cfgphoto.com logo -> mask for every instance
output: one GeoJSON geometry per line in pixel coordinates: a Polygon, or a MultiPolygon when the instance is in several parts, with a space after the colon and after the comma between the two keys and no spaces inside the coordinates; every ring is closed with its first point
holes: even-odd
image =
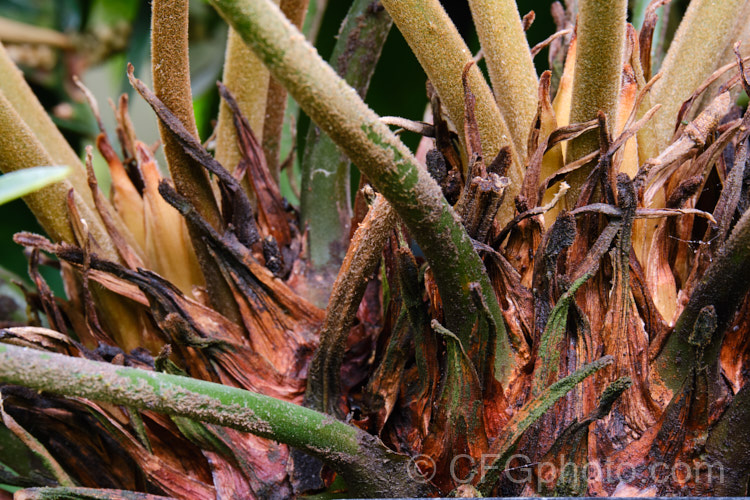
{"type": "MultiPolygon", "coordinates": [[[[501,476],[516,484],[524,484],[536,482],[536,487],[550,486],[550,481],[554,481],[563,474],[574,482],[578,479],[577,475],[585,475],[588,480],[594,480],[610,484],[629,483],[637,478],[644,480],[653,485],[657,485],[672,482],[684,483],[700,476],[702,481],[708,481],[708,484],[722,484],[724,480],[724,470],[722,464],[701,462],[690,464],[678,461],[670,465],[659,462],[637,468],[627,464],[605,464],[591,463],[581,467],[575,463],[532,462],[527,456],[520,454],[512,455],[505,463],[499,464],[495,462],[501,457],[491,454],[484,454],[478,459],[466,454],[459,454],[452,458],[447,471],[455,484],[466,484],[471,483],[491,470],[500,469],[501,476]]],[[[437,473],[435,461],[429,455],[417,455],[411,458],[407,466],[407,473],[414,482],[427,483],[433,480],[437,473]]]]}

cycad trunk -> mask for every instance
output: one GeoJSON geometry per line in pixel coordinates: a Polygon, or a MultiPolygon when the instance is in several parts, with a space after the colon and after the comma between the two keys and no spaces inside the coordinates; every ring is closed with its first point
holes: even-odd
{"type": "MultiPolygon", "coordinates": [[[[391,13],[432,80],[427,92],[432,123],[397,121],[425,136],[414,156],[269,0],[211,0],[233,28],[230,76],[242,74],[236,46],[240,37],[341,152],[313,133],[305,150],[337,166],[344,153],[372,183],[359,192],[350,217],[346,168],[328,168],[316,179],[316,163],[306,164],[302,189],[321,189],[334,198],[305,195],[301,216],[282,199],[275,170],[250,124],[263,123],[244,95],[237,103],[224,85],[219,156],[237,164],[221,165],[197,140],[191,118],[162,88],[153,93],[129,71],[132,84],[159,116],[175,183],[159,178],[150,151],[136,139],[123,105],[117,115],[126,158],[120,161],[103,133],[96,141],[113,174],[113,212],[89,176],[93,196],[68,195],[66,183],[28,201],[57,243],[23,232],[15,240],[32,249],[30,271],[38,292],[29,294],[33,326],[2,330],[2,341],[36,350],[0,345],[0,380],[48,393],[3,385],[2,439],[26,449],[37,469],[1,477],[20,486],[65,485],[65,494],[93,494],[77,487],[137,491],[183,498],[245,497],[285,498],[320,489],[364,496],[446,495],[452,493],[608,496],[746,494],[750,475],[747,442],[739,437],[750,420],[746,385],[750,354],[750,221],[747,165],[750,115],[732,102],[738,88],[750,89],[742,71],[696,107],[709,81],[685,104],[657,84],[696,85],[673,65],[703,43],[712,50],[726,44],[726,34],[694,30],[700,9],[708,9],[722,31],[730,31],[732,13],[749,2],[713,9],[697,0],[668,55],[663,73],[646,82],[650,63],[655,3],[648,9],[640,37],[624,21],[625,5],[598,15],[596,0],[581,0],[578,31],[555,93],[550,71],[535,79],[517,11],[506,5],[471,2],[493,87],[488,86],[438,2],[355,2],[338,50],[340,64],[378,52],[391,13]],[[348,226],[356,227],[325,312],[306,299],[321,300],[330,284],[330,262],[318,261],[326,245],[348,241],[348,226]],[[41,250],[61,260],[68,300],[55,300],[38,271],[41,250]],[[115,333],[107,327],[121,315],[100,298],[105,292],[129,307],[131,326],[115,333]],[[506,85],[507,61],[519,61],[524,78],[506,85]],[[514,34],[506,41],[489,20],[496,16],[514,34]],[[664,124],[678,124],[674,138],[664,141],[664,124]],[[366,37],[371,19],[380,19],[377,37],[366,37]],[[335,202],[318,221],[316,205],[335,202]],[[290,445],[314,458],[290,453],[290,445]]],[[[0,111],[27,121],[6,137],[30,137],[26,145],[0,143],[2,169],[35,166],[59,139],[41,130],[0,84],[0,111]]],[[[157,47],[169,48],[170,30],[186,29],[174,15],[154,22],[157,47]]],[[[700,54],[702,80],[721,62],[700,54]]],[[[98,491],[107,498],[127,498],[128,492],[98,491]]],[[[268,75],[255,71],[264,93],[268,75]]],[[[184,72],[186,59],[169,61],[184,72]]]]}

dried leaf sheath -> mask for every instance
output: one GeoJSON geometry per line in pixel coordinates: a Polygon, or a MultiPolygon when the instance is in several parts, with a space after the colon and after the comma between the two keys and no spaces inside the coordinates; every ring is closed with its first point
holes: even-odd
{"type": "MultiPolygon", "coordinates": [[[[447,313],[448,323],[460,338],[468,339],[477,312],[468,295],[468,283],[475,282],[480,284],[487,303],[500,324],[500,312],[482,265],[462,227],[449,206],[440,195],[438,185],[418,165],[411,154],[360,100],[352,89],[343,82],[302,39],[300,34],[275,11],[263,3],[224,1],[214,3],[250,45],[259,53],[273,74],[284,83],[303,108],[312,116],[382,192],[410,229],[433,266],[447,313]]],[[[505,337],[499,338],[499,349],[510,361],[498,377],[505,380],[515,364],[505,337]]]]}
{"type": "Polygon", "coordinates": [[[365,287],[380,261],[380,255],[396,219],[392,209],[385,199],[378,197],[355,234],[342,266],[342,270],[334,285],[324,325],[320,333],[320,346],[313,359],[308,378],[308,388],[306,394],[306,405],[312,408],[334,414],[339,412],[337,404],[340,390],[340,370],[347,338],[356,313],[365,291],[365,287]]]}
{"type": "Polygon", "coordinates": [[[192,294],[192,286],[201,286],[203,281],[184,221],[178,212],[168,205],[159,193],[158,188],[161,177],[152,154],[139,140],[136,144],[139,168],[144,181],[143,203],[144,247],[149,264],[152,269],[173,283],[185,294],[192,294]]]}

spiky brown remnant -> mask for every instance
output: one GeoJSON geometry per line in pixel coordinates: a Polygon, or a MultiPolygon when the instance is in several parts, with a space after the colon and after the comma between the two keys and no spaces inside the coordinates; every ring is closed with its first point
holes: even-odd
{"type": "MultiPolygon", "coordinates": [[[[50,292],[40,294],[40,307],[53,319],[51,326],[66,332],[72,324],[81,342],[93,350],[98,344],[113,346],[98,353],[75,343],[65,349],[66,354],[118,360],[132,366],[153,367],[155,361],[143,350],[132,359],[114,346],[119,345],[129,350],[141,345],[155,353],[167,345],[180,365],[174,365],[165,357],[156,359],[156,367],[231,386],[260,391],[281,400],[301,402],[307,363],[317,343],[311,336],[322,320],[321,311],[299,298],[252,254],[251,248],[260,244],[259,232],[278,241],[287,259],[299,252],[299,234],[293,231],[283,209],[268,212],[256,223],[248,200],[236,179],[213,160],[167,107],[142,85],[138,88],[152,100],[167,130],[186,154],[206,164],[222,181],[224,217],[236,231],[221,234],[199,214],[196,208],[161,179],[148,148],[124,132],[126,150],[133,160],[127,171],[104,136],[97,142],[115,175],[116,208],[129,214],[126,219],[137,235],[134,240],[148,250],[140,254],[115,232],[115,226],[106,225],[127,268],[93,255],[99,237],[89,239],[85,226],[74,228],[75,241],[86,241],[84,246],[55,246],[36,236],[20,235],[18,241],[56,254],[84,276],[82,289],[73,273],[68,274],[71,304],[80,304],[81,309],[56,304],[50,292]],[[191,252],[182,217],[197,231],[213,262],[231,288],[233,302],[242,315],[239,326],[201,302],[201,290],[191,289],[201,281],[175,269],[184,260],[175,252],[158,252],[177,243],[181,251],[191,252]],[[90,289],[100,287],[127,298],[141,340],[134,345],[114,334],[103,321],[110,319],[105,308],[92,302],[90,289]],[[140,270],[146,266],[181,284],[182,292],[154,272],[140,270]]],[[[136,490],[144,481],[157,490],[178,497],[208,498],[219,492],[265,497],[272,492],[283,497],[291,491],[286,472],[287,447],[258,437],[244,437],[231,430],[165,418],[91,404],[95,414],[115,425],[115,447],[109,451],[120,460],[137,460],[145,467],[128,481],[123,478],[110,484],[136,490]],[[180,475],[193,476],[189,481],[179,481],[180,475]],[[187,460],[183,454],[186,450],[194,456],[187,460]]],[[[238,134],[246,139],[240,145],[259,192],[264,193],[265,165],[245,121],[237,117],[238,134]]],[[[6,341],[50,346],[49,335],[33,335],[29,330],[3,334],[6,341]]],[[[282,207],[279,191],[272,189],[262,196],[266,209],[282,207]]],[[[33,252],[33,269],[40,290],[48,290],[36,269],[37,251],[33,252]]],[[[20,406],[35,404],[23,398],[7,408],[16,415],[20,406]]],[[[67,468],[76,455],[62,454],[67,468]]],[[[98,198],[97,184],[91,172],[90,185],[98,198]]],[[[84,485],[97,486],[95,479],[85,476],[84,485]]],[[[129,122],[123,113],[120,124],[125,132],[129,122]]]]}

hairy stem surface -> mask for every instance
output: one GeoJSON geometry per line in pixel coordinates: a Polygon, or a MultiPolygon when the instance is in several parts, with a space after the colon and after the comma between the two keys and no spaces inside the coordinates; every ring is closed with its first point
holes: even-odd
{"type": "MultiPolygon", "coordinates": [[[[269,79],[269,72],[246,45],[235,31],[230,28],[228,36],[222,82],[232,93],[236,100],[243,115],[247,120],[258,141],[262,141],[262,137],[266,107],[266,95],[268,91],[269,79]]],[[[233,119],[233,115],[227,104],[221,101],[216,132],[216,158],[230,173],[234,171],[242,158],[237,141],[237,134],[233,119]]]]}
{"type": "Polygon", "coordinates": [[[537,89],[538,81],[525,32],[514,0],[469,0],[470,7],[485,58],[495,98],[508,127],[516,149],[524,160],[527,155],[527,143],[533,120],[537,110],[537,89]]]}
{"type": "MultiPolygon", "coordinates": [[[[152,4],[152,72],[155,94],[181,121],[194,137],[199,138],[194,116],[190,78],[188,54],[188,14],[189,0],[154,0],[152,4]]],[[[220,215],[205,171],[190,158],[160,122],[159,126],[169,169],[178,191],[187,197],[204,217],[216,228],[221,224],[220,215]]]]}
{"type": "MultiPolygon", "coordinates": [[[[483,266],[458,217],[442,195],[440,188],[404,145],[361,100],[354,89],[347,85],[305,40],[304,36],[289,23],[275,6],[264,0],[215,0],[211,2],[261,58],[276,78],[282,82],[307,113],[361,169],[392,205],[420,246],[430,264],[440,291],[449,328],[468,346],[472,337],[472,328],[479,314],[470,296],[470,284],[478,283],[497,325],[503,324],[501,311],[483,266]]],[[[498,356],[505,363],[497,378],[505,382],[515,362],[504,330],[499,337],[498,356]]]]}
{"type": "Polygon", "coordinates": [[[346,348],[346,343],[360,303],[365,293],[368,281],[380,262],[382,252],[396,222],[396,215],[386,200],[379,196],[356,232],[354,236],[335,283],[326,313],[325,322],[320,334],[320,344],[309,369],[308,384],[304,403],[311,408],[333,414],[337,413],[336,405],[340,390],[340,372],[346,348]]]}
{"type": "Polygon", "coordinates": [[[88,189],[85,170],[79,158],[54,124],[24,79],[23,75],[10,58],[4,47],[0,43],[0,90],[15,109],[48,153],[53,164],[70,166],[72,170],[70,180],[90,207],[94,206],[93,200],[88,189]]]}
{"type": "MultiPolygon", "coordinates": [[[[195,138],[199,139],[193,109],[188,54],[188,0],[154,0],[152,4],[152,69],[155,94],[180,120],[186,128],[195,138]]],[[[220,228],[223,224],[205,169],[185,152],[163,123],[159,122],[159,128],[169,169],[178,192],[185,196],[205,219],[215,228],[220,228]]],[[[240,319],[230,290],[196,230],[189,224],[190,235],[213,305],[226,316],[235,320],[240,319]]]]}
{"type": "MultiPolygon", "coordinates": [[[[577,34],[577,48],[570,118],[571,123],[583,122],[596,118],[598,111],[603,111],[607,117],[609,126],[614,127],[620,91],[625,43],[627,6],[627,0],[614,0],[610,2],[602,2],[598,0],[580,0],[579,7],[577,34]]],[[[599,148],[597,131],[590,131],[571,141],[567,149],[566,164],[577,160],[599,148]]],[[[590,172],[590,168],[581,168],[567,178],[571,188],[568,199],[573,201],[577,198],[580,187],[590,172]]]]}
{"type": "Polygon", "coordinates": [[[747,0],[723,0],[719,2],[711,0],[693,0],[689,5],[661,68],[662,78],[653,86],[651,100],[655,103],[659,103],[663,106],[655,117],[653,142],[643,158],[655,157],[670,141],[674,132],[676,116],[684,100],[714,71],[721,61],[720,56],[730,41],[736,22],[746,24],[747,20],[738,15],[747,0]]]}
{"type": "Polygon", "coordinates": [[[336,420],[327,415],[287,402],[248,391],[191,378],[119,366],[9,345],[0,344],[0,381],[64,395],[86,398],[141,409],[146,409],[230,427],[290,445],[320,458],[342,474],[353,492],[367,496],[416,496],[423,492],[419,485],[408,484],[407,457],[390,452],[378,439],[355,427],[336,420]]]}
{"type": "MultiPolygon", "coordinates": [[[[472,62],[472,55],[452,22],[438,0],[381,0],[430,79],[458,132],[463,138],[465,106],[462,73],[467,63],[472,62]]],[[[513,200],[520,189],[523,177],[523,159],[512,140],[512,134],[480,70],[475,65],[470,68],[468,75],[468,84],[476,99],[475,113],[481,140],[483,156],[489,164],[503,146],[510,146],[512,151],[512,164],[507,174],[511,181],[506,196],[507,202],[502,205],[497,216],[501,226],[511,220],[514,214],[513,200]]]]}
{"type": "MultiPolygon", "coordinates": [[[[287,91],[276,79],[270,78],[266,103],[266,110],[262,143],[268,167],[274,179],[278,182],[280,166],[281,142],[287,104],[287,91]]],[[[284,15],[300,30],[307,10],[308,0],[281,0],[280,3],[276,1],[284,15]]]]}
{"type": "MultiPolygon", "coordinates": [[[[78,190],[74,188],[72,180],[64,180],[25,196],[24,200],[47,234],[57,241],[62,241],[72,244],[77,244],[68,215],[67,199],[69,191],[73,188],[76,207],[86,222],[88,229],[100,245],[104,257],[117,262],[119,257],[102,222],[84,201],[78,190]]],[[[32,130],[18,114],[4,93],[0,91],[0,128],[3,132],[0,136],[0,171],[9,172],[31,167],[51,165],[55,163],[52,157],[35,135],[32,130]]],[[[90,193],[85,183],[85,193],[90,193]]]]}

